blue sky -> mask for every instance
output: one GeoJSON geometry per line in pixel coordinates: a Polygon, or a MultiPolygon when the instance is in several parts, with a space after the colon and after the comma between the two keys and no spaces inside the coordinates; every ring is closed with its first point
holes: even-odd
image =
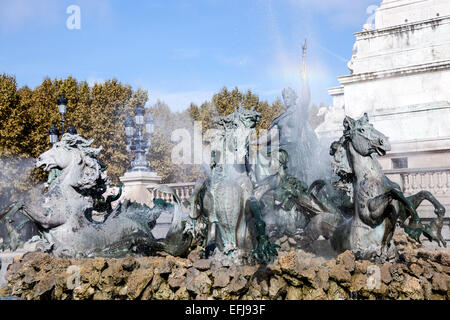
{"type": "Polygon", "coordinates": [[[44,77],[59,78],[71,75],[80,80],[86,80],[90,83],[116,78],[125,83],[148,90],[151,104],[158,99],[165,101],[174,111],[187,108],[190,102],[200,103],[208,99],[225,85],[230,88],[237,86],[243,90],[249,89],[270,102],[280,96],[282,88],[289,86],[298,89],[300,81],[301,45],[305,38],[309,40],[308,61],[313,103],[332,104],[326,89],[338,85],[336,76],[348,74],[347,62],[350,58],[354,41],[353,33],[360,31],[370,15],[366,9],[371,5],[380,5],[381,0],[137,0],[130,1],[119,0],[0,0],[0,73],[15,74],[19,85],[38,86],[44,77]],[[70,14],[65,13],[69,5],[78,5],[81,11],[81,29],[72,31],[65,26],[70,14]]]}

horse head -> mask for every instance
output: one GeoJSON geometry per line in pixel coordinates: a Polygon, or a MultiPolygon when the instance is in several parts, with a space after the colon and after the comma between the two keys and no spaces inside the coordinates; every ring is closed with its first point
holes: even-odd
{"type": "Polygon", "coordinates": [[[218,117],[214,122],[221,130],[216,134],[214,141],[213,152],[215,150],[216,160],[220,158],[221,163],[232,164],[232,165],[236,164],[240,165],[245,164],[247,158],[249,154],[249,149],[250,139],[262,115],[252,109],[246,109],[240,105],[239,108],[234,110],[234,112],[226,116],[218,117]]]}
{"type": "Polygon", "coordinates": [[[102,176],[102,168],[97,159],[97,157],[101,150],[101,147],[97,149],[89,146],[93,143],[76,134],[65,133],[59,142],[55,143],[52,148],[39,156],[36,163],[36,167],[45,166],[44,170],[48,171],[55,168],[61,170],[64,177],[64,181],[73,187],[81,189],[88,189],[95,186],[98,178],[102,176]]]}
{"type": "Polygon", "coordinates": [[[45,152],[40,155],[37,160],[35,166],[40,167],[45,165],[44,171],[49,171],[55,168],[60,170],[64,170],[69,167],[72,163],[74,158],[72,154],[72,149],[66,148],[64,144],[61,141],[54,144],[52,148],[45,152]]]}
{"type": "Polygon", "coordinates": [[[255,107],[253,107],[249,110],[250,109],[246,109],[241,105],[240,105],[238,110],[234,112],[233,116],[235,125],[239,127],[242,126],[246,128],[252,129],[255,128],[261,118],[261,114],[260,113],[255,111],[255,107]]]}
{"type": "Polygon", "coordinates": [[[343,124],[345,129],[344,132],[344,137],[352,144],[354,148],[360,155],[365,157],[375,153],[381,156],[385,156],[386,152],[392,150],[388,139],[389,138],[374,128],[372,124],[369,123],[369,119],[366,112],[360,119],[356,120],[346,116],[343,124]]]}

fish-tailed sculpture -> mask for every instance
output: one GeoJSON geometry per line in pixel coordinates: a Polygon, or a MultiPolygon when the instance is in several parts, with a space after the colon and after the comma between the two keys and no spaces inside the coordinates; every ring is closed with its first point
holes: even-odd
{"type": "MultiPolygon", "coordinates": [[[[76,134],[65,133],[59,142],[55,143],[52,148],[39,156],[36,163],[37,167],[45,166],[45,170],[58,170],[58,174],[54,175],[46,193],[42,197],[31,203],[25,203],[21,201],[14,203],[0,213],[0,223],[4,222],[10,225],[13,220],[21,220],[21,227],[27,223],[33,226],[51,246],[51,252],[57,256],[81,257],[86,256],[110,256],[117,257],[133,251],[147,253],[157,250],[165,250],[165,244],[157,241],[153,237],[151,231],[155,224],[157,219],[163,210],[175,210],[179,202],[169,208],[157,201],[152,209],[145,205],[127,201],[119,204],[116,208],[112,210],[111,202],[118,199],[119,195],[109,196],[105,199],[102,195],[106,189],[108,181],[104,165],[97,158],[102,149],[89,146],[93,143],[76,134]],[[97,222],[92,219],[92,211],[104,212],[105,218],[103,222],[97,222]]],[[[10,246],[5,246],[5,249],[14,249],[18,247],[17,233],[12,232],[12,242],[10,246]]],[[[33,234],[28,234],[22,243],[37,232],[33,234]]]]}

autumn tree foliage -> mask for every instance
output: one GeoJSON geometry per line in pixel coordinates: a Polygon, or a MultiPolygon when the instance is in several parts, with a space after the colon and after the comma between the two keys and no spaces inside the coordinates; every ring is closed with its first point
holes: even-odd
{"type": "MultiPolygon", "coordinates": [[[[35,187],[47,179],[47,174],[41,169],[34,168],[34,160],[50,147],[48,131],[53,122],[61,132],[60,117],[56,103],[56,98],[63,93],[68,100],[65,127],[74,125],[80,135],[94,140],[93,147],[104,147],[100,158],[108,167],[108,174],[113,184],[119,184],[119,179],[130,166],[130,156],[126,150],[123,122],[128,115],[133,116],[133,110],[138,103],[146,105],[148,98],[148,92],[141,89],[135,89],[114,79],[90,86],[87,82],[70,77],[63,79],[44,79],[38,87],[32,89],[25,86],[19,88],[13,75],[0,74],[0,208],[22,197],[35,187]]],[[[193,136],[194,121],[201,121],[204,130],[211,127],[214,117],[229,114],[241,104],[246,108],[254,108],[263,115],[257,128],[267,128],[274,117],[284,109],[279,99],[272,104],[260,100],[258,96],[249,91],[244,93],[235,88],[230,91],[224,88],[200,106],[193,104],[184,112],[172,112],[169,106],[160,100],[145,109],[155,117],[155,131],[152,137],[150,151],[147,157],[152,167],[163,179],[163,183],[195,181],[203,176],[203,167],[199,164],[174,164],[171,158],[172,149],[178,141],[172,141],[172,133],[177,129],[185,129],[193,136]]]]}
{"type": "Polygon", "coordinates": [[[253,108],[262,115],[262,116],[256,130],[263,129],[267,129],[274,118],[284,110],[284,104],[278,99],[271,104],[265,101],[261,101],[257,95],[256,95],[249,89],[246,93],[242,92],[236,87],[230,91],[225,86],[222,90],[214,95],[211,100],[206,102],[199,106],[191,104],[188,110],[191,117],[197,121],[202,121],[203,129],[207,129],[211,127],[213,118],[219,115],[221,116],[230,114],[241,105],[247,109],[253,108]]]}
{"type": "Polygon", "coordinates": [[[57,124],[60,131],[60,117],[56,103],[56,98],[63,93],[68,99],[66,118],[66,130],[72,123],[81,135],[94,140],[94,147],[103,146],[101,160],[108,164],[108,172],[113,182],[118,182],[118,177],[122,175],[128,165],[128,158],[123,133],[123,118],[131,111],[134,92],[130,86],[121,83],[114,79],[91,87],[85,82],[79,82],[71,77],[64,79],[44,79],[40,86],[33,89],[26,87],[18,88],[14,77],[2,74],[0,78],[0,159],[2,166],[0,174],[0,200],[2,204],[15,200],[22,192],[30,189],[33,185],[46,180],[46,174],[40,169],[33,168],[34,159],[50,147],[48,135],[49,126],[53,123],[57,124]]]}

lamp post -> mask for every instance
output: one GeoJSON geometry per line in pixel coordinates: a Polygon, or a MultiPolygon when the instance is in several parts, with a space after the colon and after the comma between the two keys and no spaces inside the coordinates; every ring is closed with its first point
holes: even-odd
{"type": "Polygon", "coordinates": [[[57,141],[58,143],[58,134],[59,136],[58,130],[55,125],[56,124],[52,124],[52,125],[49,131],[49,136],[50,144],[53,146],[57,141]]]}
{"type": "Polygon", "coordinates": [[[154,119],[153,117],[149,112],[145,119],[145,123],[146,135],[147,133],[150,137],[153,133],[154,131],[154,119]]]}
{"type": "Polygon", "coordinates": [[[77,134],[77,131],[75,127],[73,126],[75,125],[70,125],[69,130],[68,128],[67,133],[74,135],[77,134]]]}
{"type": "MultiPolygon", "coordinates": [[[[61,116],[61,136],[64,135],[65,131],[65,120],[64,115],[66,114],[67,108],[68,99],[62,94],[56,100],[58,107],[58,111],[61,116]]],[[[53,146],[59,139],[59,133],[57,127],[53,123],[49,131],[49,136],[50,144],[53,146]]],[[[77,134],[77,132],[76,128],[72,125],[68,129],[67,133],[73,134],[77,134]]]]}
{"type": "MultiPolygon", "coordinates": [[[[64,116],[66,112],[66,108],[68,100],[66,99],[64,95],[60,95],[57,100],[58,110],[62,118],[61,123],[61,137],[65,132],[64,125],[65,121],[64,116]]],[[[59,138],[59,133],[57,128],[53,122],[48,132],[49,134],[49,141],[53,149],[53,145],[58,142],[59,138]]],[[[51,168],[46,185],[46,187],[50,187],[58,176],[61,174],[61,170],[58,168],[51,168]]],[[[72,134],[77,134],[77,130],[72,124],[68,129],[67,133],[72,134]]]]}
{"type": "Polygon", "coordinates": [[[60,95],[58,99],[57,98],[58,109],[60,114],[62,118],[61,122],[62,126],[62,133],[63,135],[65,131],[64,128],[64,123],[65,121],[64,116],[66,112],[66,108],[68,100],[66,99],[64,95],[60,95]]]}
{"type": "Polygon", "coordinates": [[[131,162],[131,171],[142,171],[151,172],[149,162],[145,159],[150,149],[151,143],[151,136],[154,131],[154,119],[149,113],[145,118],[145,110],[139,103],[134,111],[135,121],[133,121],[130,116],[124,121],[127,151],[131,154],[135,152],[135,158],[131,162]],[[145,134],[143,133],[145,128],[145,134]]]}

